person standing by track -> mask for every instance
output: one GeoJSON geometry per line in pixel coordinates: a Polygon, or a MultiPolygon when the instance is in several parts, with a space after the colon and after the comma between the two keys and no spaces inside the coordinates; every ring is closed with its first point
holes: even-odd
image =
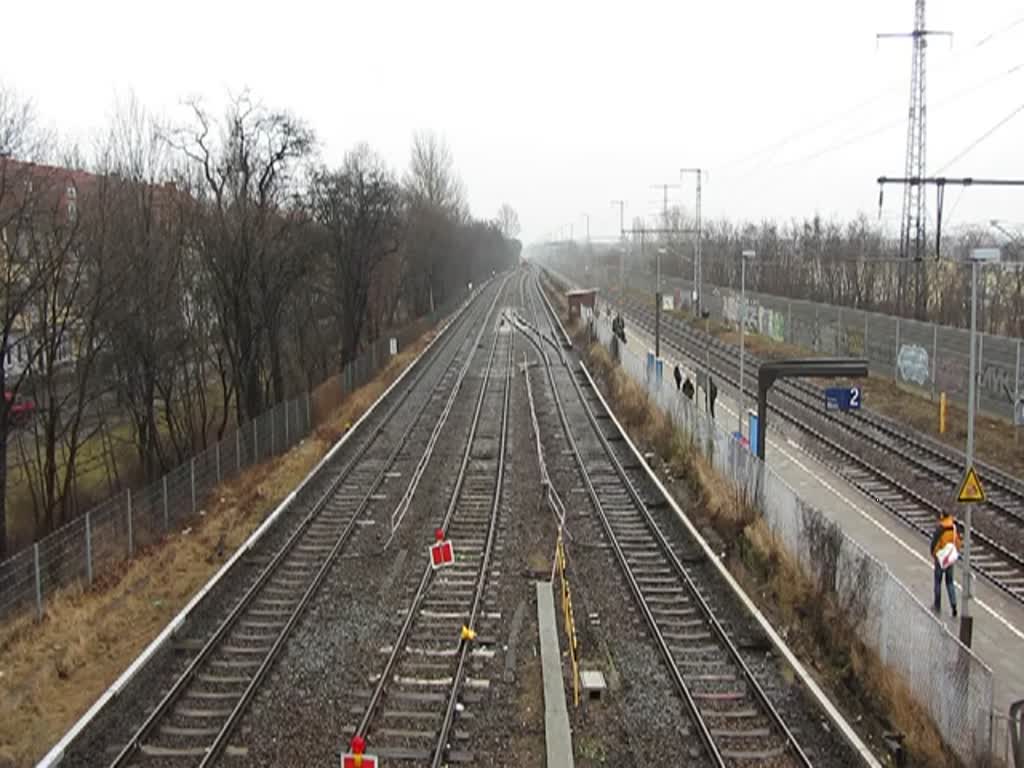
{"type": "Polygon", "coordinates": [[[954,583],[954,565],[959,556],[962,544],[960,535],[953,517],[950,513],[939,514],[931,540],[931,551],[934,565],[933,578],[933,610],[937,613],[941,612],[941,584],[945,581],[953,618],[958,616],[955,584],[954,583]]]}

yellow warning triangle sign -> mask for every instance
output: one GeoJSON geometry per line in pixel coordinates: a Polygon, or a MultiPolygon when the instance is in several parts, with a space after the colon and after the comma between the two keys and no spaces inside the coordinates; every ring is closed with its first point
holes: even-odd
{"type": "Polygon", "coordinates": [[[984,502],[986,498],[982,486],[973,466],[969,467],[961,484],[957,497],[957,501],[961,503],[979,503],[984,502]]]}

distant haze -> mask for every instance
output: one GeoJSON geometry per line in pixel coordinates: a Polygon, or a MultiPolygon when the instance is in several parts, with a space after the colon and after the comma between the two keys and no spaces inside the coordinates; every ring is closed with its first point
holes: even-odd
{"type": "MultiPolygon", "coordinates": [[[[356,141],[366,140],[397,168],[405,168],[413,132],[431,128],[448,138],[475,216],[492,216],[506,200],[518,210],[526,241],[573,230],[582,238],[588,212],[593,235],[616,235],[619,217],[609,200],[625,198],[628,218],[657,212],[662,194],[649,185],[678,182],[680,166],[707,167],[705,215],[738,218],[877,215],[877,175],[903,173],[911,46],[909,39],[875,42],[875,33],[911,29],[913,0],[733,2],[716,3],[600,2],[265,2],[87,3],[59,1],[5,4],[0,69],[2,81],[33,101],[44,119],[67,138],[87,147],[120,98],[132,92],[150,110],[175,116],[182,98],[202,94],[212,105],[247,87],[268,106],[288,108],[311,124],[322,140],[325,159],[335,164],[356,141]],[[796,138],[771,152],[761,151],[793,133],[796,138]]],[[[1024,10],[1018,0],[931,0],[927,26],[955,31],[954,43],[935,37],[929,46],[929,172],[938,169],[1024,102],[1024,66],[1024,40],[1024,10]]],[[[945,172],[952,175],[1024,177],[1024,114],[1020,114],[945,172]]],[[[994,190],[947,191],[946,212],[952,224],[990,219],[1024,220],[1024,189],[994,190]]],[[[692,206],[693,179],[671,192],[671,202],[692,206]]],[[[899,214],[900,190],[886,191],[884,221],[899,214]]]]}

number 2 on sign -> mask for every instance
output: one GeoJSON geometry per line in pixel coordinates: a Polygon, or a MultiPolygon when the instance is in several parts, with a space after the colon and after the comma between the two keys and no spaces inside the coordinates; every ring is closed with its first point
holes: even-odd
{"type": "Polygon", "coordinates": [[[860,409],[860,404],[861,392],[859,387],[850,387],[850,397],[849,404],[851,409],[860,409]]]}

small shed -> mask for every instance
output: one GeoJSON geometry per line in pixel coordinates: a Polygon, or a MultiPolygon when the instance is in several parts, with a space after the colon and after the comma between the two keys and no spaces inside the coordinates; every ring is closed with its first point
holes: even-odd
{"type": "Polygon", "coordinates": [[[579,317],[581,313],[580,307],[586,306],[593,311],[596,304],[597,289],[575,289],[566,292],[566,297],[568,304],[568,316],[570,321],[575,317],[579,317]]]}

